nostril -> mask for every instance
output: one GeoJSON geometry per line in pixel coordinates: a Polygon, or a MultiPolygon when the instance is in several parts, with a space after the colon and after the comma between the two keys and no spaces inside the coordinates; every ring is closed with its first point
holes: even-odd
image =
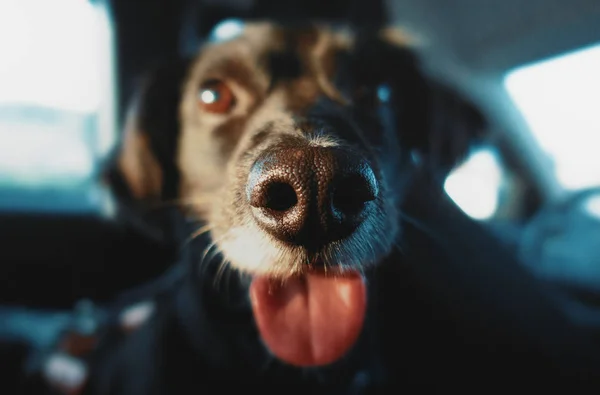
{"type": "Polygon", "coordinates": [[[290,184],[282,182],[273,182],[266,186],[264,200],[264,207],[276,211],[286,211],[297,205],[298,199],[295,190],[290,184]]]}
{"type": "Polygon", "coordinates": [[[346,215],[360,213],[364,208],[367,202],[375,200],[378,194],[377,185],[375,179],[361,174],[355,174],[345,177],[338,182],[333,191],[332,200],[333,209],[346,215]]]}
{"type": "Polygon", "coordinates": [[[274,149],[266,153],[252,165],[245,187],[246,198],[251,208],[253,219],[262,230],[281,241],[314,250],[334,241],[341,240],[350,235],[375,212],[376,206],[370,202],[379,198],[379,184],[373,168],[362,156],[341,149],[324,147],[303,147],[295,146],[274,149]]]}

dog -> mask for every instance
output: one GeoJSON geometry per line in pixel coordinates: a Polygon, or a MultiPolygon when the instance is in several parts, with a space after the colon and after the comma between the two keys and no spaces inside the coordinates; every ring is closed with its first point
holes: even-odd
{"type": "Polygon", "coordinates": [[[354,34],[349,30],[316,25],[285,26],[268,22],[244,23],[234,37],[206,43],[195,57],[152,78],[128,118],[125,137],[117,158],[118,171],[131,198],[150,205],[176,201],[182,214],[177,226],[182,252],[179,264],[185,273],[176,285],[156,295],[153,315],[135,332],[107,343],[92,357],[92,372],[85,394],[170,394],[250,390],[301,393],[389,393],[389,382],[415,382],[423,388],[436,384],[412,377],[412,369],[442,371],[457,363],[456,354],[468,354],[467,341],[441,352],[443,328],[457,330],[440,318],[432,319],[435,304],[411,292],[419,281],[401,263],[411,261],[411,252],[420,249],[412,261],[439,261],[432,244],[414,239],[402,205],[412,193],[413,200],[426,199],[427,193],[415,192],[414,180],[425,173],[440,190],[441,180],[485,131],[485,118],[466,97],[425,75],[411,38],[397,30],[385,29],[354,34]],[[169,108],[173,116],[167,124],[153,121],[161,109],[169,108]],[[419,335],[429,341],[417,341],[419,335]]]}

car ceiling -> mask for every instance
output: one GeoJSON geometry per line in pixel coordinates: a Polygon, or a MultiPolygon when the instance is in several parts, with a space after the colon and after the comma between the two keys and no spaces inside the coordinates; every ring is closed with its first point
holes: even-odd
{"type": "Polygon", "coordinates": [[[392,18],[395,23],[413,28],[421,35],[425,37],[432,50],[444,57],[453,57],[454,61],[461,63],[468,67],[493,73],[501,73],[514,67],[600,41],[600,2],[596,0],[450,0],[388,0],[388,8],[392,18]]]}
{"type": "Polygon", "coordinates": [[[528,181],[532,183],[545,201],[550,202],[563,198],[565,191],[557,184],[549,159],[534,140],[522,115],[514,105],[503,85],[503,80],[506,73],[518,67],[600,42],[600,1],[594,0],[387,0],[387,10],[394,25],[403,26],[420,39],[422,55],[432,74],[451,84],[476,100],[492,122],[499,138],[513,155],[528,181]]]}
{"type": "MultiPolygon", "coordinates": [[[[600,15],[600,2],[595,0],[383,0],[385,12],[392,23],[406,27],[425,39],[430,54],[442,59],[451,60],[467,67],[492,73],[501,73],[514,67],[600,41],[599,19],[600,15]]],[[[379,0],[333,0],[326,2],[311,0],[281,0],[277,1],[257,0],[197,0],[188,2],[188,7],[192,4],[217,5],[228,8],[234,12],[263,16],[289,14],[330,19],[348,16],[355,19],[362,16],[362,22],[369,18],[379,18],[379,0]]]]}

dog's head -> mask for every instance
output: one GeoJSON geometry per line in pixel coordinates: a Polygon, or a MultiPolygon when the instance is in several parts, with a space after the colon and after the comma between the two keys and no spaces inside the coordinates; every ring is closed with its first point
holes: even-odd
{"type": "Polygon", "coordinates": [[[120,161],[123,172],[138,197],[178,198],[188,204],[194,216],[204,224],[226,264],[253,277],[250,293],[256,323],[268,348],[281,359],[296,365],[325,365],[338,359],[351,347],[360,332],[365,312],[365,288],[362,273],[388,255],[399,238],[399,205],[413,156],[435,159],[440,166],[449,168],[467,149],[469,140],[482,128],[482,118],[472,106],[450,90],[429,82],[423,75],[414,54],[402,37],[386,31],[362,37],[317,27],[289,28],[267,23],[246,24],[238,35],[226,41],[207,43],[190,66],[181,87],[179,106],[179,130],[165,131],[171,141],[172,166],[177,169],[177,196],[165,196],[163,183],[173,178],[156,158],[161,147],[150,150],[152,136],[136,127],[128,131],[120,161]],[[443,122],[438,122],[438,114],[444,112],[443,122]]]}

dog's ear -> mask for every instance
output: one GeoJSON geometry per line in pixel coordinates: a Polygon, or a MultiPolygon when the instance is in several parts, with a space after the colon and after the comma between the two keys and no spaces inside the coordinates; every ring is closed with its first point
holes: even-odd
{"type": "Polygon", "coordinates": [[[424,71],[418,56],[419,40],[397,29],[384,29],[379,36],[385,47],[388,71],[393,77],[397,99],[396,104],[399,123],[399,138],[402,145],[421,157],[423,161],[432,167],[447,172],[465,158],[472,147],[480,142],[486,131],[487,123],[483,114],[473,102],[459,91],[431,77],[424,71]]]}
{"type": "Polygon", "coordinates": [[[181,95],[181,88],[188,69],[189,60],[182,60],[155,68],[144,76],[128,108],[121,142],[115,153],[114,160],[110,163],[106,176],[111,187],[119,197],[125,200],[142,201],[162,200],[176,198],[179,178],[176,166],[175,159],[180,126],[178,112],[181,95]]]}
{"type": "Polygon", "coordinates": [[[119,192],[124,193],[136,200],[144,200],[160,197],[163,180],[163,173],[160,165],[155,155],[152,151],[149,134],[140,126],[140,106],[136,103],[129,108],[126,118],[122,142],[116,160],[113,177],[119,176],[123,179],[119,180],[126,185],[127,189],[119,192]]]}

